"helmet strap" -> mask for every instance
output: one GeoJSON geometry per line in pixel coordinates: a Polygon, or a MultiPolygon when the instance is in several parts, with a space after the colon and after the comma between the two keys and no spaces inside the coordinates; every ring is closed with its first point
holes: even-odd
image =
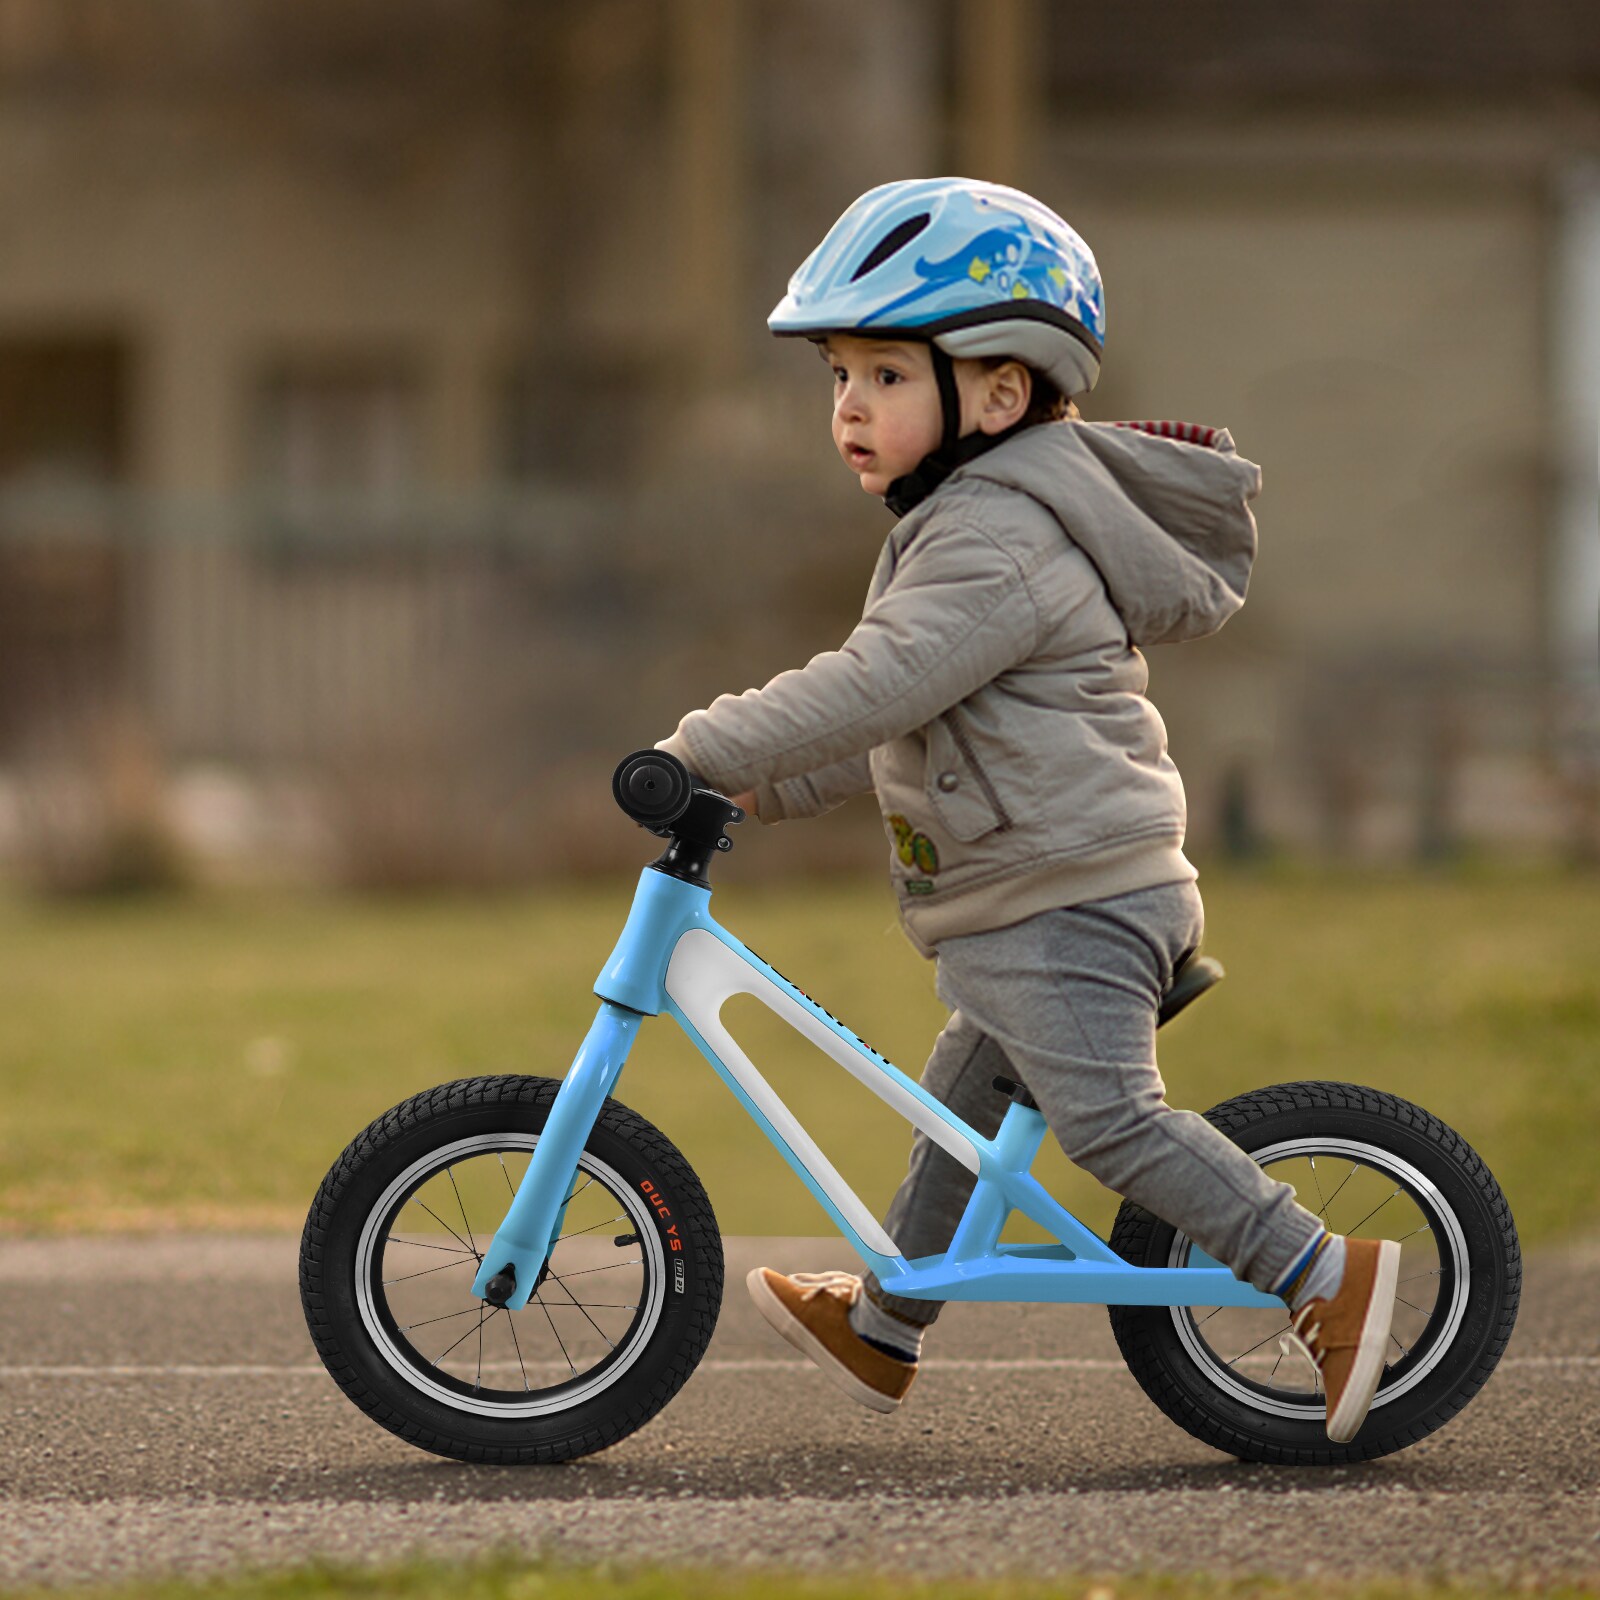
{"type": "Polygon", "coordinates": [[[992,434],[975,431],[927,454],[913,471],[891,481],[883,502],[898,517],[904,516],[932,494],[955,471],[1013,437],[1029,425],[1024,417],[1000,433],[992,434]]]}
{"type": "Polygon", "coordinates": [[[941,403],[943,424],[940,452],[947,452],[955,445],[960,435],[961,409],[959,392],[952,358],[936,341],[929,341],[934,371],[941,403]]]}
{"type": "Polygon", "coordinates": [[[896,516],[904,516],[934,492],[952,472],[1010,438],[1027,425],[1024,418],[998,434],[989,435],[977,430],[963,437],[960,433],[960,397],[952,358],[937,343],[930,341],[933,365],[941,403],[943,423],[940,446],[925,456],[913,471],[892,481],[883,501],[896,516]]]}

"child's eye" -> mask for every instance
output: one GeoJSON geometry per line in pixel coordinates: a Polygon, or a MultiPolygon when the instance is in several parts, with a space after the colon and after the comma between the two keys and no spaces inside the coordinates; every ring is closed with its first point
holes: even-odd
{"type": "Polygon", "coordinates": [[[832,370],[835,382],[842,384],[848,381],[848,373],[841,367],[836,366],[832,370]]]}
{"type": "Polygon", "coordinates": [[[886,385],[891,385],[902,381],[902,374],[892,367],[879,368],[879,380],[886,385]]]}

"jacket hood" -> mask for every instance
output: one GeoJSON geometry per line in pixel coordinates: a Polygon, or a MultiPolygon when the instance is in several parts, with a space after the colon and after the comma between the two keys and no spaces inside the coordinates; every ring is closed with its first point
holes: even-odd
{"type": "Polygon", "coordinates": [[[958,479],[981,478],[1021,491],[1047,507],[1098,570],[1135,646],[1192,640],[1215,632],[1243,604],[1257,545],[1256,525],[1248,504],[1261,490],[1260,467],[1238,455],[1228,430],[1167,423],[1093,423],[1072,421],[1030,427],[959,471],[958,479]]]}

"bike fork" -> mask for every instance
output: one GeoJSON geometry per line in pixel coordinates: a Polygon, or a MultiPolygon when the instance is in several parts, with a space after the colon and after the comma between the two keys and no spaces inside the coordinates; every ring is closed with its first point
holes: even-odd
{"type": "Polygon", "coordinates": [[[558,1091],[527,1168],[506,1215],[482,1259],[471,1292],[495,1305],[514,1311],[527,1304],[561,1225],[581,1153],[605,1100],[614,1085],[645,1016],[626,1007],[604,1000],[558,1091]]]}

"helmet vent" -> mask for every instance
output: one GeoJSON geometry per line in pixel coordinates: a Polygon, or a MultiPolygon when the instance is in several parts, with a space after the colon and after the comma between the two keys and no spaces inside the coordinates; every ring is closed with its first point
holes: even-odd
{"type": "Polygon", "coordinates": [[[851,277],[851,282],[857,281],[876,268],[906,245],[929,225],[931,218],[930,213],[923,213],[907,219],[897,225],[876,244],[851,277]]]}

